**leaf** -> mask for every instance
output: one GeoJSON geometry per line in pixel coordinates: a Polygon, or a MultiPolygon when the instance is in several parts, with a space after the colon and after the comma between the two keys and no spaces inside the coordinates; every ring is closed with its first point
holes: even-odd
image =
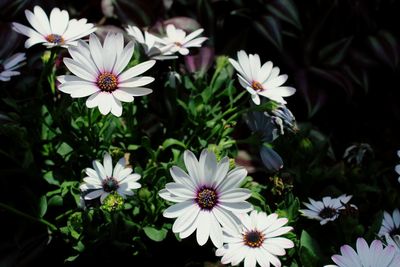
{"type": "Polygon", "coordinates": [[[185,149],[186,149],[186,145],[182,142],[173,138],[169,138],[167,139],[163,142],[162,146],[164,150],[169,147],[171,146],[178,145],[176,146],[180,146],[185,149]]]}
{"type": "Polygon", "coordinates": [[[329,65],[335,65],[341,62],[344,58],[352,42],[352,38],[348,38],[344,38],[328,45],[321,49],[318,55],[321,61],[329,65]]]}
{"type": "Polygon", "coordinates": [[[45,173],[43,177],[49,184],[54,185],[60,186],[60,182],[58,180],[54,179],[54,176],[52,171],[49,171],[45,173]]]}
{"type": "Polygon", "coordinates": [[[329,81],[341,87],[348,95],[352,95],[353,91],[353,87],[351,82],[349,80],[345,75],[338,71],[331,71],[320,69],[315,67],[311,67],[310,70],[313,73],[319,76],[324,79],[329,81]]]}
{"type": "Polygon", "coordinates": [[[48,202],[48,206],[62,206],[63,204],[63,198],[59,195],[54,195],[54,196],[50,198],[48,202]]]}
{"type": "Polygon", "coordinates": [[[382,31],[376,36],[370,36],[368,39],[369,44],[376,57],[384,63],[394,69],[398,65],[399,57],[397,49],[398,43],[396,39],[388,32],[382,31]]]}
{"type": "Polygon", "coordinates": [[[273,14],[277,17],[289,23],[294,26],[301,31],[302,27],[299,17],[298,10],[296,6],[293,2],[292,0],[278,0],[273,3],[267,6],[267,9],[273,14]]]}
{"type": "Polygon", "coordinates": [[[253,22],[255,29],[266,39],[280,50],[282,49],[282,33],[280,25],[276,19],[270,16],[265,16],[263,22],[265,23],[261,24],[260,22],[256,21],[253,22]]]}
{"type": "Polygon", "coordinates": [[[318,259],[322,258],[321,256],[320,249],[317,243],[307,232],[307,231],[303,230],[301,235],[300,242],[300,249],[299,251],[300,255],[300,259],[303,266],[317,266],[318,260],[318,259]]]}
{"type": "Polygon", "coordinates": [[[143,228],[143,229],[145,233],[150,239],[154,241],[159,242],[165,239],[167,235],[167,230],[163,228],[159,230],[153,227],[147,226],[143,228]]]}
{"type": "Polygon", "coordinates": [[[47,199],[45,195],[43,196],[41,196],[39,200],[39,217],[43,217],[46,213],[47,209],[47,199]]]}

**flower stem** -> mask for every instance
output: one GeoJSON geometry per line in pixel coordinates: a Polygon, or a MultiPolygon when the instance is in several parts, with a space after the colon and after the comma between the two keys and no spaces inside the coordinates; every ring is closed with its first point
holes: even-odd
{"type": "Polygon", "coordinates": [[[53,224],[41,218],[37,218],[18,210],[6,204],[0,202],[0,207],[22,217],[23,217],[32,221],[34,221],[45,225],[53,232],[57,231],[57,227],[53,224]]]}

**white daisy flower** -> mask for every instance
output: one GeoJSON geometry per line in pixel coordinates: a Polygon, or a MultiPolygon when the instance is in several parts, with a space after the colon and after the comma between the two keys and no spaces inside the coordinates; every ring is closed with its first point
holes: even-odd
{"type": "Polygon", "coordinates": [[[125,198],[134,194],[133,189],[137,189],[142,186],[137,181],[141,178],[140,174],[132,173],[132,168],[126,167],[126,162],[125,158],[121,158],[117,163],[113,170],[111,156],[107,153],[105,153],[102,165],[98,160],[93,161],[93,169],[88,167],[85,171],[87,177],[83,178],[84,183],[79,188],[84,192],[90,190],[92,190],[84,196],[84,200],[91,200],[99,197],[102,204],[104,200],[111,192],[117,192],[121,197],[125,198]]]}
{"type": "Polygon", "coordinates": [[[142,46],[147,56],[154,59],[159,60],[174,59],[178,57],[176,56],[170,55],[170,49],[173,45],[165,45],[157,41],[158,38],[144,30],[144,35],[138,27],[129,25],[126,29],[127,33],[134,38],[134,40],[142,46]]]}
{"type": "Polygon", "coordinates": [[[114,34],[110,33],[106,36],[103,47],[95,34],[90,34],[89,45],[82,41],[78,41],[78,46],[69,48],[68,50],[72,58],[64,58],[64,62],[67,67],[74,75],[59,76],[57,79],[61,83],[58,88],[62,92],[69,94],[74,98],[78,98],[90,96],[86,101],[86,107],[91,108],[98,107],[103,116],[110,112],[116,116],[121,116],[122,112],[122,106],[121,102],[132,102],[136,96],[143,96],[151,93],[152,89],[141,87],[154,81],[154,78],[146,76],[136,77],[149,69],[155,64],[154,60],[147,61],[139,64],[124,71],[131,59],[134,48],[133,42],[128,43],[124,48],[124,41],[122,33],[114,34]]]}
{"type": "Polygon", "coordinates": [[[237,227],[238,221],[237,215],[252,210],[252,205],[246,201],[251,195],[250,189],[238,188],[247,175],[247,171],[241,167],[237,167],[228,172],[229,168],[229,159],[225,156],[218,164],[215,155],[212,151],[203,150],[198,161],[194,154],[189,151],[184,151],[184,160],[188,174],[179,167],[175,166],[169,169],[174,182],[166,184],[166,188],[160,191],[159,195],[166,200],[178,203],[171,206],[164,211],[163,216],[169,218],[177,218],[174,223],[172,229],[173,233],[179,233],[179,237],[183,239],[189,236],[197,229],[196,234],[197,241],[199,245],[204,245],[210,236],[212,243],[217,247],[222,247],[222,230],[221,226],[231,229],[237,227]]]}
{"type": "Polygon", "coordinates": [[[257,105],[259,105],[261,101],[259,95],[266,97],[282,104],[286,104],[286,102],[283,98],[294,94],[296,90],[292,87],[282,86],[288,79],[288,75],[279,75],[280,71],[279,67],[273,67],[271,60],[262,65],[258,54],[250,54],[248,55],[242,50],[237,53],[238,61],[230,58],[229,60],[238,73],[239,81],[242,87],[244,87],[251,95],[253,102],[257,105]]]}
{"type": "Polygon", "coordinates": [[[395,247],[396,250],[399,255],[400,255],[400,235],[394,235],[392,236],[387,233],[385,234],[385,238],[387,246],[391,246],[395,247]]]}
{"type": "Polygon", "coordinates": [[[228,229],[224,228],[224,246],[216,250],[216,256],[222,256],[221,263],[226,264],[236,265],[244,260],[244,267],[255,267],[257,263],[262,267],[271,265],[278,267],[281,263],[277,256],[282,256],[286,254],[285,249],[294,248],[294,243],[288,239],[280,236],[294,229],[289,226],[284,226],[289,220],[285,218],[278,218],[278,214],[274,213],[267,216],[265,212],[258,212],[254,210],[250,215],[244,213],[241,217],[242,226],[240,230],[234,229],[228,229]]]}
{"type": "Polygon", "coordinates": [[[41,43],[48,47],[58,46],[67,47],[71,45],[75,46],[77,44],[77,40],[94,32],[96,29],[92,23],[87,23],[87,19],[76,20],[76,19],[69,20],[69,13],[65,10],[60,10],[59,8],[55,8],[51,11],[49,19],[41,7],[35,5],[33,13],[29,10],[25,10],[25,14],[28,21],[31,25],[33,29],[16,22],[12,23],[13,30],[29,37],[25,43],[25,48],[28,48],[36,44],[41,43]]]}
{"type": "Polygon", "coordinates": [[[186,55],[190,53],[188,48],[195,47],[201,47],[201,44],[209,38],[205,37],[198,37],[204,30],[203,28],[194,31],[187,36],[185,30],[175,28],[174,24],[170,24],[166,26],[166,36],[162,38],[158,38],[157,40],[167,46],[171,46],[169,50],[172,53],[178,52],[182,55],[186,55]]]}
{"type": "Polygon", "coordinates": [[[20,62],[25,61],[26,57],[25,53],[17,53],[1,62],[0,60],[0,81],[9,81],[12,76],[15,76],[20,74],[20,72],[15,70],[25,64],[20,62]]]}
{"type": "MultiPolygon", "coordinates": [[[[309,199],[310,203],[302,202],[309,209],[302,209],[298,210],[302,213],[302,215],[307,217],[311,219],[319,220],[321,225],[323,225],[330,221],[336,220],[339,216],[341,211],[345,209],[345,205],[349,202],[352,197],[351,195],[342,195],[337,198],[332,198],[328,196],[323,198],[322,201],[316,201],[310,198],[309,199]]],[[[351,207],[356,209],[356,205],[351,205],[351,207]]]]}
{"type": "MultiPolygon", "coordinates": [[[[395,166],[395,171],[396,171],[398,175],[400,175],[400,164],[399,164],[395,166]]],[[[397,154],[400,159],[400,150],[399,151],[398,149],[397,154]]],[[[398,180],[399,184],[400,182],[400,178],[399,176],[398,180]]]]}
{"type": "Polygon", "coordinates": [[[358,238],[356,244],[356,251],[351,247],[349,245],[345,245],[340,248],[341,252],[341,255],[335,255],[330,258],[338,265],[327,265],[324,267],[396,267],[400,266],[400,254],[397,254],[395,247],[390,245],[384,248],[382,242],[378,240],[373,241],[369,247],[368,244],[363,238],[358,238]]]}
{"type": "Polygon", "coordinates": [[[387,212],[385,210],[383,220],[378,235],[380,236],[384,236],[388,233],[391,237],[392,236],[400,234],[400,214],[399,209],[395,209],[392,214],[392,216],[387,212]]]}

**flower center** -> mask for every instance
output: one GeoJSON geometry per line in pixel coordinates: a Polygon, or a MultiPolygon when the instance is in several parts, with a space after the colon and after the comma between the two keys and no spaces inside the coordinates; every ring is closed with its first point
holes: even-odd
{"type": "Polygon", "coordinates": [[[108,92],[112,92],[116,90],[118,87],[118,81],[116,75],[113,74],[108,72],[103,72],[105,73],[100,74],[97,79],[97,85],[101,90],[102,91],[108,92]]]}
{"type": "Polygon", "coordinates": [[[215,190],[211,188],[203,187],[198,191],[197,196],[195,200],[200,207],[201,208],[206,210],[210,210],[216,205],[218,201],[218,197],[216,192],[215,190]]]}
{"type": "Polygon", "coordinates": [[[265,239],[265,238],[264,234],[256,230],[251,230],[253,231],[246,232],[243,236],[244,241],[245,245],[246,245],[252,248],[256,248],[260,247],[263,243],[265,239]]]}
{"type": "Polygon", "coordinates": [[[331,218],[335,216],[336,214],[337,216],[337,210],[333,208],[329,207],[326,207],[320,211],[319,216],[324,219],[331,218]]]}
{"type": "Polygon", "coordinates": [[[55,34],[51,34],[47,36],[46,37],[45,39],[49,42],[57,45],[61,45],[65,43],[65,41],[62,36],[55,34]]]}
{"type": "Polygon", "coordinates": [[[389,235],[393,237],[393,236],[400,235],[400,228],[396,228],[392,229],[389,233],[389,235]]]}
{"type": "Polygon", "coordinates": [[[114,178],[113,177],[109,177],[102,181],[103,190],[106,192],[112,192],[118,189],[119,187],[118,181],[114,178]]]}
{"type": "Polygon", "coordinates": [[[262,84],[256,81],[253,81],[251,85],[252,88],[256,91],[263,91],[264,89],[262,85],[260,85],[262,84]]]}
{"type": "Polygon", "coordinates": [[[178,42],[174,42],[175,45],[179,47],[182,47],[183,46],[182,43],[178,42]]]}

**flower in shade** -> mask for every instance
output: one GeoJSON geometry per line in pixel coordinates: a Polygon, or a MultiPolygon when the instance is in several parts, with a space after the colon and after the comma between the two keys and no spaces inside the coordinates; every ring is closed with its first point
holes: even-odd
{"type": "Polygon", "coordinates": [[[59,8],[55,8],[51,11],[49,19],[41,7],[35,5],[33,12],[25,9],[25,14],[28,21],[34,29],[25,26],[19,23],[14,22],[12,25],[15,31],[29,37],[25,43],[25,47],[28,48],[36,44],[41,43],[48,47],[59,46],[68,47],[68,46],[77,44],[77,40],[88,35],[96,30],[93,24],[87,23],[87,19],[76,20],[76,19],[69,20],[69,13],[65,10],[60,10],[59,8]]]}
{"type": "Polygon", "coordinates": [[[396,250],[399,255],[400,255],[400,235],[396,235],[392,236],[387,233],[386,235],[385,233],[385,238],[387,246],[391,246],[395,247],[396,250]]]}
{"type": "Polygon", "coordinates": [[[400,254],[396,253],[396,249],[394,246],[390,245],[384,248],[382,242],[378,240],[372,241],[370,247],[367,242],[362,238],[358,238],[356,244],[356,251],[348,245],[343,245],[340,249],[342,255],[334,255],[330,258],[338,265],[327,265],[324,267],[396,267],[400,266],[400,254]]]}
{"type": "Polygon", "coordinates": [[[359,165],[369,156],[373,156],[373,150],[371,146],[369,144],[365,143],[358,143],[360,144],[355,144],[348,147],[345,151],[343,157],[348,163],[353,163],[359,165]]]}
{"type": "Polygon", "coordinates": [[[74,75],[64,75],[57,78],[60,83],[58,89],[63,92],[69,94],[74,98],[78,98],[90,96],[86,101],[86,105],[89,109],[97,106],[104,116],[110,112],[116,116],[121,116],[122,112],[122,106],[121,102],[132,102],[136,96],[143,96],[151,93],[152,89],[141,87],[154,81],[154,78],[145,76],[137,76],[148,70],[155,64],[154,60],[146,61],[128,69],[124,70],[130,61],[133,53],[134,47],[133,42],[128,43],[124,48],[124,41],[122,33],[113,34],[111,33],[106,36],[103,47],[96,35],[91,34],[89,40],[89,44],[82,41],[78,41],[78,46],[69,48],[68,50],[72,58],[64,58],[64,62],[67,67],[74,75]]]}
{"type": "Polygon", "coordinates": [[[253,102],[257,105],[259,105],[261,101],[259,95],[266,97],[282,104],[286,104],[286,102],[283,98],[294,94],[296,90],[292,87],[282,86],[288,79],[288,75],[279,75],[280,71],[279,67],[273,67],[271,60],[262,65],[258,54],[250,54],[248,55],[242,50],[237,53],[238,61],[230,58],[229,60],[238,73],[239,81],[242,87],[244,87],[251,95],[253,102]]]}
{"type": "Polygon", "coordinates": [[[157,60],[161,60],[174,59],[178,56],[171,55],[169,51],[172,45],[165,45],[159,42],[157,37],[145,31],[143,35],[142,31],[138,27],[129,25],[126,29],[127,33],[134,38],[134,40],[142,46],[146,55],[150,58],[152,58],[157,60]]]}
{"type": "MultiPolygon", "coordinates": [[[[399,164],[395,166],[395,171],[396,171],[398,175],[400,175],[400,164],[399,164]]],[[[398,149],[397,154],[400,159],[400,150],[399,151],[398,149]]],[[[398,180],[399,184],[400,182],[400,178],[399,176],[398,180]]]]}
{"type": "MultiPolygon", "coordinates": [[[[316,201],[310,198],[309,199],[310,203],[302,202],[309,209],[301,209],[300,212],[305,216],[311,219],[319,220],[321,225],[323,225],[330,221],[334,221],[338,218],[342,211],[346,209],[348,203],[352,197],[351,195],[342,195],[337,198],[332,198],[328,196],[323,198],[322,201],[316,201]]],[[[350,208],[357,209],[356,205],[350,204],[350,208]]]]}
{"type": "Polygon", "coordinates": [[[392,214],[391,216],[389,212],[388,214],[385,210],[383,220],[378,235],[380,236],[384,236],[387,234],[391,235],[389,236],[399,235],[400,233],[400,214],[399,209],[395,209],[392,214]]]}
{"type": "Polygon", "coordinates": [[[1,62],[0,60],[0,81],[9,81],[12,76],[15,76],[20,74],[20,72],[15,70],[17,69],[23,65],[22,60],[23,62],[26,58],[26,57],[25,53],[17,53],[1,62]]]}
{"type": "Polygon", "coordinates": [[[121,158],[117,163],[113,169],[112,164],[112,157],[107,153],[105,153],[102,165],[99,161],[93,161],[93,168],[86,168],[85,172],[87,176],[83,179],[84,183],[79,188],[84,192],[91,191],[84,196],[84,200],[91,200],[100,197],[101,204],[110,193],[118,193],[121,197],[125,198],[134,194],[133,189],[137,189],[142,186],[137,181],[141,178],[140,174],[132,173],[132,168],[126,167],[126,162],[125,158],[121,158]]]}
{"type": "Polygon", "coordinates": [[[184,151],[184,161],[188,173],[184,172],[181,168],[175,166],[169,169],[174,182],[168,183],[165,188],[159,192],[159,195],[166,200],[177,203],[164,210],[163,216],[169,218],[177,218],[174,223],[172,229],[173,233],[179,233],[180,238],[185,238],[189,236],[196,230],[196,237],[199,245],[204,245],[210,236],[212,243],[217,247],[222,247],[222,226],[231,229],[236,228],[239,221],[237,216],[252,210],[252,205],[246,201],[251,195],[251,191],[247,189],[239,188],[248,173],[244,168],[237,167],[229,172],[229,160],[226,156],[218,162],[214,153],[203,149],[199,161],[191,151],[184,151]]]}
{"type": "Polygon", "coordinates": [[[169,52],[174,53],[178,52],[182,55],[186,55],[189,54],[189,48],[194,47],[201,47],[202,43],[208,39],[207,37],[197,37],[205,30],[201,28],[187,35],[185,31],[181,29],[177,29],[173,24],[168,24],[166,27],[166,36],[162,38],[158,38],[157,40],[167,46],[170,46],[169,52]]]}
{"type": "Polygon", "coordinates": [[[244,267],[255,267],[257,263],[261,266],[270,266],[270,264],[277,267],[282,265],[278,257],[286,254],[285,249],[294,247],[294,243],[290,240],[280,236],[292,230],[291,226],[284,226],[289,220],[285,218],[278,218],[278,214],[274,213],[267,216],[265,212],[252,211],[250,215],[244,213],[241,217],[241,221],[242,225],[240,230],[234,229],[228,229],[224,228],[224,245],[216,251],[216,256],[222,256],[221,263],[226,264],[236,265],[244,260],[244,267]]]}

